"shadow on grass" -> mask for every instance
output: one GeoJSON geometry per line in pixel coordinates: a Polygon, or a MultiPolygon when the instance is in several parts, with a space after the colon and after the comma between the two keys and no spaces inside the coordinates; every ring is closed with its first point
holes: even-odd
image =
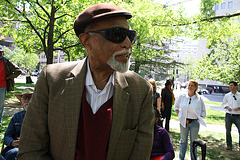
{"type": "Polygon", "coordinates": [[[223,114],[223,116],[215,115],[209,115],[204,119],[206,119],[206,123],[210,123],[211,122],[213,124],[218,124],[220,121],[222,125],[222,122],[224,125],[225,122],[225,118],[223,114]]]}
{"type": "MultiPolygon", "coordinates": [[[[231,151],[225,149],[226,145],[225,138],[223,138],[222,139],[222,135],[220,136],[219,137],[217,132],[215,135],[215,132],[210,133],[208,132],[204,132],[206,133],[201,133],[201,135],[199,135],[199,139],[203,140],[208,143],[207,144],[206,159],[211,160],[240,160],[240,153],[239,151],[235,151],[237,150],[238,142],[233,142],[233,146],[235,146],[235,148],[231,151]],[[221,137],[221,138],[217,138],[220,137],[221,137]]],[[[172,130],[174,131],[170,133],[171,140],[174,147],[175,153],[175,159],[178,159],[179,146],[180,136],[180,131],[178,130],[172,130]]],[[[186,154],[186,159],[189,159],[190,149],[190,144],[188,144],[188,150],[186,154]]],[[[201,158],[201,149],[202,148],[198,147],[198,156],[200,160],[201,158]]]]}

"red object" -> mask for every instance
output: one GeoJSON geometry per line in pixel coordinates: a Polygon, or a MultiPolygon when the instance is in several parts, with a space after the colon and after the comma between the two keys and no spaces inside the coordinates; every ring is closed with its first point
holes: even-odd
{"type": "Polygon", "coordinates": [[[6,73],[4,65],[4,61],[1,61],[0,64],[0,88],[6,87],[7,86],[5,76],[6,78],[6,73]]]}
{"type": "Polygon", "coordinates": [[[76,160],[105,160],[107,155],[107,148],[110,132],[112,119],[112,115],[113,97],[103,104],[95,114],[92,113],[92,110],[86,99],[86,91],[84,88],[84,93],[82,99],[82,106],[79,121],[78,137],[76,151],[76,160]]]}
{"type": "Polygon", "coordinates": [[[163,156],[164,155],[160,156],[159,156],[151,158],[150,160],[161,160],[163,156]]]}

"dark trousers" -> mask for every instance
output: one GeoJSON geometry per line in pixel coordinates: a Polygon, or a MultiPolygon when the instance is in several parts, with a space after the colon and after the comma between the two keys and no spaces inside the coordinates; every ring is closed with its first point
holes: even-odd
{"type": "Polygon", "coordinates": [[[238,130],[239,134],[239,148],[240,146],[240,115],[233,115],[226,113],[225,118],[226,135],[226,140],[227,146],[231,146],[232,148],[232,141],[231,132],[232,124],[235,124],[238,130]]]}
{"type": "Polygon", "coordinates": [[[164,120],[165,118],[165,128],[168,132],[169,131],[170,121],[171,115],[171,111],[172,107],[168,107],[167,109],[166,107],[166,110],[162,112],[162,116],[164,120]]]}

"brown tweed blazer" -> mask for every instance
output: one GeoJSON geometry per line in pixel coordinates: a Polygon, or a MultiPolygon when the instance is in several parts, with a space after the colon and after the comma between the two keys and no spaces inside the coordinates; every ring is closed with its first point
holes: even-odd
{"type": "MultiPolygon", "coordinates": [[[[74,62],[50,65],[44,68],[40,75],[31,101],[22,126],[18,158],[20,160],[74,160],[76,147],[78,128],[78,124],[81,106],[82,96],[85,82],[86,68],[86,59],[79,62],[74,62]]],[[[152,90],[149,84],[134,72],[129,71],[125,73],[116,72],[114,90],[113,115],[112,124],[107,152],[107,160],[148,160],[151,152],[153,139],[154,114],[152,104],[152,90]]]]}

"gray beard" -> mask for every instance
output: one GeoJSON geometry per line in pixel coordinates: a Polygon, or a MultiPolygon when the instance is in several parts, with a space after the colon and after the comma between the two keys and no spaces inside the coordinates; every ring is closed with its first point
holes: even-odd
{"type": "Polygon", "coordinates": [[[107,63],[110,67],[116,71],[123,73],[127,71],[128,71],[130,64],[129,66],[130,62],[130,57],[126,63],[124,63],[120,62],[115,59],[115,54],[113,54],[111,58],[107,61],[107,63]]]}

